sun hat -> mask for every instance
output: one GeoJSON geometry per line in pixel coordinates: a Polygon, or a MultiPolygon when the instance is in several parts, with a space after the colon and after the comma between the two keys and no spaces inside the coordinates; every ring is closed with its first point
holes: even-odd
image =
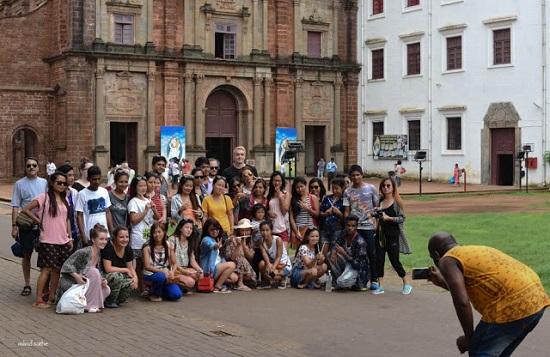
{"type": "Polygon", "coordinates": [[[240,229],[253,228],[253,227],[251,224],[249,219],[245,218],[244,218],[240,220],[239,220],[237,225],[232,228],[236,229],[240,229]]]}

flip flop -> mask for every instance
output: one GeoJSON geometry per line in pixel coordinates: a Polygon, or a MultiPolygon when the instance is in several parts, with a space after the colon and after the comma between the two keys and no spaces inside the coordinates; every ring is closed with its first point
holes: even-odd
{"type": "Polygon", "coordinates": [[[32,289],[29,285],[25,285],[21,293],[22,296],[27,296],[31,294],[32,290],[32,289]]]}
{"type": "Polygon", "coordinates": [[[51,307],[52,306],[48,304],[42,300],[36,302],[31,306],[41,309],[46,309],[51,307]]]}
{"type": "Polygon", "coordinates": [[[150,296],[149,299],[150,301],[155,302],[159,302],[163,300],[162,297],[158,296],[150,296]]]}
{"type": "Polygon", "coordinates": [[[215,288],[214,293],[226,294],[231,293],[231,289],[230,291],[227,287],[222,286],[222,287],[215,288]]]}
{"type": "Polygon", "coordinates": [[[235,290],[242,291],[247,291],[245,292],[251,291],[251,289],[245,285],[242,285],[237,287],[236,286],[235,290]]]}

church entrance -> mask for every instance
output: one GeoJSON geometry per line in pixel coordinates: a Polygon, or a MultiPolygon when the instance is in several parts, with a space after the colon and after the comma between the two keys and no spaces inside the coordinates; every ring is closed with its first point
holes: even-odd
{"type": "Polygon", "coordinates": [[[219,160],[222,169],[231,165],[232,161],[232,149],[236,146],[238,133],[237,104],[235,99],[232,94],[224,90],[218,90],[211,93],[206,102],[206,113],[205,134],[206,138],[205,143],[208,158],[212,157],[219,160]]]}

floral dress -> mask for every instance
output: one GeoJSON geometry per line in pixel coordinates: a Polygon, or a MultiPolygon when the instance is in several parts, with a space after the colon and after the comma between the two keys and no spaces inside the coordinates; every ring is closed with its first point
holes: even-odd
{"type": "Polygon", "coordinates": [[[234,261],[236,265],[235,273],[239,274],[239,275],[243,274],[252,280],[256,282],[256,274],[252,267],[244,255],[242,248],[243,249],[248,249],[243,245],[241,250],[235,260],[232,260],[231,258],[234,252],[237,247],[237,243],[235,237],[231,237],[226,240],[225,246],[226,244],[226,252],[225,256],[228,261],[234,261]]]}

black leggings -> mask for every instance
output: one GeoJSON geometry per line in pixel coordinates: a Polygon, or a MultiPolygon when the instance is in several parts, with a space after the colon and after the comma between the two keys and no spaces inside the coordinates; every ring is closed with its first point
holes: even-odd
{"type": "Polygon", "coordinates": [[[384,272],[385,256],[387,252],[387,254],[391,264],[401,278],[405,276],[406,273],[399,259],[399,239],[398,235],[390,235],[386,234],[385,238],[386,238],[385,246],[383,247],[380,246],[380,238],[381,237],[377,236],[376,241],[376,265],[377,269],[378,277],[384,277],[384,272]]]}

